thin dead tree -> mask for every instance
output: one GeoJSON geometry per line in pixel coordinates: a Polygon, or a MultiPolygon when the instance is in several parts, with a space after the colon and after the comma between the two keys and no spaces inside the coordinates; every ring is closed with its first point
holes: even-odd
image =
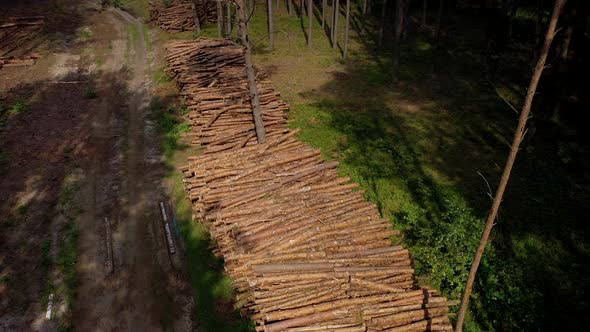
{"type": "Polygon", "coordinates": [[[274,49],[274,30],[273,15],[272,4],[272,0],[267,0],[267,10],[268,20],[269,40],[269,46],[271,50],[274,49]]]}
{"type": "Polygon", "coordinates": [[[404,4],[405,0],[396,0],[395,18],[394,33],[394,39],[393,62],[393,66],[394,72],[398,72],[399,63],[401,42],[401,38],[404,21],[404,15],[405,11],[404,8],[404,4]]]}
{"type": "Polygon", "coordinates": [[[232,30],[231,23],[231,10],[230,1],[226,1],[225,4],[225,9],[226,13],[225,14],[226,19],[225,24],[225,37],[229,37],[231,34],[231,28],[232,30]]]}
{"type": "Polygon", "coordinates": [[[343,58],[345,59],[347,58],[349,42],[349,36],[350,16],[350,0],[346,0],[346,9],[345,28],[345,43],[344,47],[343,58]]]}
{"type": "Polygon", "coordinates": [[[554,37],[558,18],[566,0],[556,0],[549,25],[541,51],[533,73],[521,111],[511,147],[492,205],[486,223],[481,239],[473,260],[466,284],[459,311],[456,325],[455,332],[462,332],[463,325],[475,277],[490,234],[497,216],[498,212],[520,145],[526,134],[525,130],[531,107],[538,83],[542,74],[550,47],[554,37]]]}
{"type": "Polygon", "coordinates": [[[322,30],[326,30],[325,29],[326,13],[327,1],[328,0],[323,0],[322,3],[322,30]]]}
{"type": "MultiPolygon", "coordinates": [[[[236,0],[237,2],[239,14],[239,32],[242,43],[245,48],[245,52],[244,56],[248,81],[252,111],[258,143],[262,143],[265,139],[265,130],[261,112],[261,107],[256,84],[256,80],[248,34],[248,15],[245,4],[245,0],[236,0]]],[[[273,0],[267,0],[270,2],[273,0]]]]}
{"type": "Polygon", "coordinates": [[[216,3],[217,7],[217,21],[218,31],[219,37],[223,37],[223,16],[222,5],[221,1],[217,1],[216,3]]]}
{"type": "Polygon", "coordinates": [[[312,21],[313,9],[313,4],[312,0],[308,0],[308,18],[309,22],[308,31],[308,48],[311,48],[312,44],[312,25],[313,19],[312,21]]]}
{"type": "Polygon", "coordinates": [[[444,6],[443,0],[439,0],[439,6],[437,18],[435,46],[434,50],[438,50],[440,42],[441,28],[442,17],[443,11],[443,4],[444,6]]]}
{"type": "MultiPolygon", "coordinates": [[[[198,35],[201,33],[201,29],[200,24],[198,13],[198,5],[196,2],[192,2],[192,4],[191,6],[195,15],[194,24],[195,22],[195,31],[198,35]]],[[[205,7],[205,11],[206,13],[206,9],[205,7]]]]}
{"type": "Polygon", "coordinates": [[[338,26],[339,6],[339,1],[341,0],[334,0],[333,16],[332,31],[332,48],[336,48],[337,46],[337,38],[338,26]]]}
{"type": "Polygon", "coordinates": [[[385,25],[385,21],[387,4],[387,0],[383,0],[382,8],[380,25],[379,29],[378,40],[378,47],[381,47],[383,43],[384,31],[385,25]]]}

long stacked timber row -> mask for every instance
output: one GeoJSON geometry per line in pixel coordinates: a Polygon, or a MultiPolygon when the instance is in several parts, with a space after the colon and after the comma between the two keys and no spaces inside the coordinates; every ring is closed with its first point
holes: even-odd
{"type": "Polygon", "coordinates": [[[8,17],[8,20],[4,21],[0,18],[0,67],[23,66],[33,65],[40,55],[31,52],[35,49],[37,39],[41,38],[41,33],[44,23],[44,16],[28,16],[26,17],[8,17]]]}
{"type": "Polygon", "coordinates": [[[391,237],[396,233],[388,220],[381,218],[375,205],[366,201],[356,183],[338,175],[337,162],[325,162],[319,152],[296,138],[297,130],[287,129],[284,117],[288,107],[269,83],[260,78],[258,83],[267,138],[263,143],[257,145],[244,65],[244,48],[226,40],[199,39],[195,41],[176,41],[167,45],[168,70],[175,77],[190,111],[189,115],[195,141],[206,146],[205,154],[189,158],[189,164],[182,168],[185,187],[197,219],[208,226],[215,247],[214,252],[223,259],[236,291],[236,305],[255,322],[257,331],[440,331],[453,330],[449,318],[449,306],[457,303],[439,295],[435,290],[416,284],[408,250],[391,244],[391,237]]]}
{"type": "Polygon", "coordinates": [[[166,6],[160,3],[151,3],[149,8],[150,16],[158,25],[162,29],[171,32],[193,31],[196,29],[196,25],[205,22],[215,22],[217,19],[216,7],[215,2],[206,0],[195,1],[185,0],[177,0],[166,6]]]}

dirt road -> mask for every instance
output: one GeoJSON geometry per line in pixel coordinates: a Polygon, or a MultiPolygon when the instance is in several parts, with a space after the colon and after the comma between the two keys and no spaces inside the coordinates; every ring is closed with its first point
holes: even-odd
{"type": "Polygon", "coordinates": [[[197,331],[193,318],[193,299],[180,246],[174,255],[169,254],[158,203],[167,200],[164,183],[167,172],[156,127],[150,110],[152,87],[152,49],[144,24],[125,12],[116,9],[100,10],[97,1],[56,0],[19,2],[15,1],[0,2],[0,17],[44,15],[46,24],[39,34],[20,45],[24,52],[37,52],[42,55],[34,66],[0,69],[0,331],[53,331],[70,327],[75,331],[197,331]],[[46,319],[49,297],[53,300],[51,319],[46,319]]]}
{"type": "Polygon", "coordinates": [[[99,120],[94,124],[93,133],[97,153],[88,170],[89,179],[81,191],[88,207],[81,221],[79,268],[79,285],[73,326],[76,331],[154,331],[163,330],[190,331],[194,329],[191,316],[193,306],[190,288],[186,281],[184,268],[179,260],[170,260],[157,204],[165,199],[161,176],[163,165],[158,155],[158,137],[154,126],[149,123],[150,88],[148,52],[146,36],[143,32],[143,24],[127,13],[113,8],[101,14],[116,30],[116,38],[112,40],[112,51],[105,63],[100,76],[97,90],[101,103],[99,120]],[[112,270],[105,262],[109,256],[106,250],[106,241],[112,241],[112,270]],[[112,239],[106,237],[105,227],[111,227],[112,239]],[[109,219],[110,225],[106,225],[105,218],[109,219]]]}

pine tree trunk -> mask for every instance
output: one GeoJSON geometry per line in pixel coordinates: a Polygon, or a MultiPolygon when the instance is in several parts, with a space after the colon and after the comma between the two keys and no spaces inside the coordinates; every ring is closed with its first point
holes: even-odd
{"type": "Polygon", "coordinates": [[[322,30],[326,31],[325,30],[326,12],[327,2],[327,0],[323,0],[322,3],[322,30]]]}
{"type": "Polygon", "coordinates": [[[222,4],[219,0],[216,4],[217,4],[217,17],[218,33],[219,37],[223,37],[223,19],[222,4]]]}
{"type": "Polygon", "coordinates": [[[398,72],[400,54],[401,38],[402,31],[404,20],[404,12],[405,14],[404,5],[404,0],[396,0],[395,17],[394,38],[393,64],[392,62],[394,72],[398,72]]]}
{"type": "Polygon", "coordinates": [[[439,0],[439,8],[437,18],[436,34],[435,41],[435,50],[438,50],[440,42],[441,29],[441,25],[443,10],[443,0],[439,0]]]}
{"type": "Polygon", "coordinates": [[[225,27],[225,36],[226,38],[230,36],[231,32],[231,11],[230,2],[226,0],[225,5],[226,16],[225,27]]]}
{"type": "Polygon", "coordinates": [[[382,45],[383,43],[384,32],[385,22],[387,3],[387,0],[383,0],[381,16],[381,20],[380,25],[378,37],[378,45],[379,49],[382,45]]]}
{"type": "MultiPolygon", "coordinates": [[[[242,43],[245,48],[245,56],[244,54],[251,103],[253,116],[258,143],[262,143],[265,139],[265,130],[261,112],[261,109],[259,97],[256,85],[256,80],[248,34],[247,19],[248,21],[248,14],[245,7],[245,0],[236,0],[239,8],[239,32],[242,43]]],[[[273,0],[267,0],[270,2],[273,0]]]]}
{"type": "Polygon", "coordinates": [[[345,42],[343,56],[345,60],[347,58],[349,42],[349,35],[350,15],[350,0],[346,0],[346,9],[345,28],[345,42]]]}
{"type": "Polygon", "coordinates": [[[529,116],[532,103],[536,90],[539,81],[544,68],[548,53],[554,36],[559,15],[566,0],[556,0],[551,19],[540,55],[535,67],[521,112],[511,147],[498,188],[494,197],[493,203],[488,216],[485,227],[470,270],[458,315],[455,332],[462,332],[463,325],[475,277],[492,228],[496,219],[497,215],[518,151],[520,145],[525,135],[526,122],[529,116]]]}
{"type": "Polygon", "coordinates": [[[313,4],[312,0],[308,0],[308,17],[309,23],[308,30],[308,48],[311,48],[312,44],[312,22],[313,8],[313,4]]]}
{"type": "Polygon", "coordinates": [[[272,51],[274,48],[274,28],[272,4],[272,0],[267,0],[267,9],[268,21],[269,41],[269,46],[272,51]]]}
{"type": "Polygon", "coordinates": [[[332,48],[336,48],[337,46],[337,39],[338,27],[339,7],[339,1],[341,0],[334,0],[334,13],[333,17],[332,38],[332,48]]]}

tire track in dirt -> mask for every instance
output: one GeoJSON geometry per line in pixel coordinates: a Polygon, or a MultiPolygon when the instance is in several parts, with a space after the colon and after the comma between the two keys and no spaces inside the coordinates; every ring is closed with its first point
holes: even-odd
{"type": "Polygon", "coordinates": [[[88,172],[88,182],[83,190],[88,208],[81,225],[79,267],[80,283],[74,316],[74,329],[81,331],[153,331],[164,330],[187,331],[193,330],[192,313],[193,302],[189,285],[186,281],[186,273],[181,263],[173,267],[167,253],[166,244],[158,214],[157,201],[165,199],[162,180],[159,176],[164,165],[160,162],[153,162],[153,156],[147,155],[158,143],[157,134],[147,118],[150,101],[149,63],[147,46],[141,23],[127,13],[119,10],[111,10],[101,13],[117,30],[118,37],[112,41],[112,52],[104,67],[98,86],[102,100],[101,115],[94,128],[97,155],[88,172]],[[105,229],[104,216],[111,220],[114,263],[114,274],[105,276],[105,229]],[[127,54],[121,50],[127,43],[130,47],[127,54]],[[129,28],[130,40],[125,40],[129,28]],[[128,67],[122,66],[128,57],[128,67]]]}

